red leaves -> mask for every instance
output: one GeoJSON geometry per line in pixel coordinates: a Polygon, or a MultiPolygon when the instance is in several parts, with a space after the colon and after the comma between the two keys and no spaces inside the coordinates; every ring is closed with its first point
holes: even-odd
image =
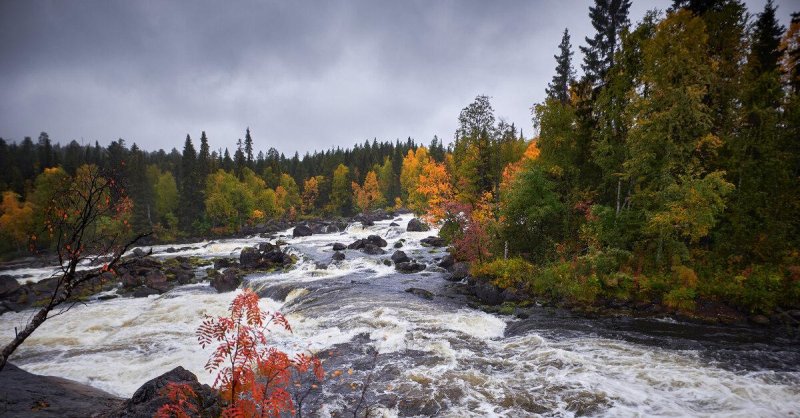
{"type": "Polygon", "coordinates": [[[189,401],[198,397],[189,384],[181,384],[170,382],[161,390],[161,394],[166,396],[170,401],[159,408],[155,415],[156,418],[188,418],[197,414],[198,410],[194,402],[189,401]]]}
{"type": "Polygon", "coordinates": [[[258,304],[260,298],[249,289],[236,296],[230,307],[228,317],[206,317],[196,332],[199,344],[204,348],[218,343],[205,367],[209,372],[218,371],[214,385],[229,406],[223,411],[223,417],[279,416],[286,412],[294,412],[294,405],[289,391],[293,378],[311,373],[316,380],[322,380],[325,374],[318,357],[301,353],[292,358],[285,353],[269,346],[266,334],[270,325],[275,324],[291,332],[291,327],[283,314],[262,312],[258,304]]]}

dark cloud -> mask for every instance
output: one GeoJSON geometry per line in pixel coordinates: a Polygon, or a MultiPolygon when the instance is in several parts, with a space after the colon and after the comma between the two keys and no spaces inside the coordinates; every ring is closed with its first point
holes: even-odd
{"type": "MultiPolygon", "coordinates": [[[[553,55],[564,27],[569,27],[575,50],[591,29],[587,15],[590,1],[362,1],[276,2],[162,1],[32,1],[0,1],[0,135],[13,141],[45,131],[62,143],[73,139],[105,143],[120,137],[148,149],[180,147],[186,132],[197,138],[201,130],[207,131],[213,148],[232,147],[248,125],[260,150],[273,146],[288,154],[377,139],[413,138],[427,143],[435,134],[449,142],[455,129],[458,112],[478,94],[490,95],[498,115],[531,133],[530,106],[541,99],[554,67],[553,55]]],[[[635,2],[630,16],[637,21],[649,7],[668,8],[670,0],[635,2]]],[[[791,7],[788,1],[778,2],[780,18],[787,23],[791,7]]],[[[763,7],[763,1],[747,2],[754,14],[763,7]]]]}

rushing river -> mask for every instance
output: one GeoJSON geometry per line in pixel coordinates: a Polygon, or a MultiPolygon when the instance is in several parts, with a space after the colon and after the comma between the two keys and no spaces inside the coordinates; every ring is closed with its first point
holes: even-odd
{"type": "MultiPolygon", "coordinates": [[[[300,261],[290,272],[250,275],[243,284],[260,292],[264,308],[286,313],[295,333],[276,331],[270,334],[274,345],[291,352],[310,350],[326,354],[325,368],[351,371],[325,382],[315,401],[316,415],[336,415],[358,399],[349,383],[371,379],[367,402],[382,416],[569,416],[580,415],[625,416],[797,416],[800,409],[800,349],[796,343],[749,330],[696,325],[667,320],[587,319],[543,308],[524,320],[470,309],[459,285],[444,280],[445,274],[432,267],[445,250],[422,247],[418,240],[433,233],[405,232],[409,216],[404,216],[392,227],[387,220],[367,228],[352,224],[346,232],[298,238],[282,237],[300,261]],[[347,249],[345,261],[330,264],[332,242],[348,243],[371,234],[378,234],[388,241],[387,255],[373,256],[347,249]],[[404,252],[430,266],[426,272],[404,275],[381,263],[391,255],[392,243],[405,238],[404,252]],[[426,289],[435,295],[432,301],[404,291],[410,287],[426,289]]],[[[213,379],[203,368],[210,351],[199,348],[194,333],[204,314],[223,315],[236,293],[218,294],[206,283],[179,287],[163,295],[137,299],[126,298],[88,302],[46,322],[17,351],[10,361],[31,372],[72,378],[121,396],[129,396],[144,382],[180,365],[196,373],[203,382],[212,383],[213,379]]],[[[265,239],[255,237],[193,244],[181,252],[166,254],[166,246],[153,248],[155,256],[236,257],[243,246],[252,246],[265,239]]],[[[11,338],[15,326],[21,327],[32,311],[0,315],[0,342],[11,338]]],[[[24,272],[32,276],[48,274],[47,268],[24,272]]]]}

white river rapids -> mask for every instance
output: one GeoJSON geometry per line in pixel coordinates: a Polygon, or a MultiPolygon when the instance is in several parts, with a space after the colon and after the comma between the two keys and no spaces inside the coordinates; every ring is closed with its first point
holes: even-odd
{"type": "MultiPolygon", "coordinates": [[[[587,319],[556,310],[540,309],[526,319],[496,315],[470,308],[459,284],[446,281],[444,273],[432,267],[445,250],[422,247],[418,240],[437,232],[405,232],[409,216],[403,215],[394,228],[387,219],[367,228],[352,224],[346,232],[298,238],[282,237],[301,261],[288,272],[250,275],[243,284],[259,292],[264,308],[286,313],[295,333],[276,331],[270,334],[273,344],[292,352],[308,350],[326,353],[325,369],[353,369],[353,373],[326,380],[316,401],[315,415],[335,415],[355,399],[347,383],[372,375],[369,399],[383,416],[617,416],[797,416],[800,408],[800,352],[797,343],[757,334],[754,330],[708,326],[653,319],[587,319]],[[330,264],[332,242],[348,243],[371,234],[381,235],[389,244],[386,255],[374,256],[347,249],[344,262],[330,264]],[[381,262],[392,254],[391,245],[402,238],[407,241],[402,249],[411,257],[427,263],[428,271],[401,275],[381,262]],[[404,291],[414,286],[434,293],[432,301],[404,291]]],[[[204,314],[217,315],[225,313],[236,292],[218,294],[206,283],[178,287],[162,295],[88,302],[47,321],[11,357],[11,362],[30,372],[73,379],[128,398],[142,383],[179,365],[197,374],[202,382],[213,383],[213,378],[203,368],[211,349],[201,350],[194,334],[204,314]]],[[[153,247],[155,256],[237,257],[242,247],[255,245],[267,239],[257,237],[191,244],[181,252],[166,254],[166,246],[153,247]]],[[[34,311],[0,315],[0,342],[7,341],[34,311]]],[[[48,274],[48,269],[2,272],[8,274],[48,274]]]]}

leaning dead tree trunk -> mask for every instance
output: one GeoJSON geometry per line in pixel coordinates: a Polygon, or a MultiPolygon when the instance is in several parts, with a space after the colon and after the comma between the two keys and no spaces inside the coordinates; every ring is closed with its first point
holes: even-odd
{"type": "Polygon", "coordinates": [[[55,242],[60,269],[54,276],[59,278],[47,303],[37,311],[21,331],[15,330],[15,338],[0,351],[0,372],[4,367],[11,354],[47,319],[67,312],[76,302],[71,300],[74,291],[84,284],[99,278],[107,272],[113,273],[115,268],[128,263],[122,261],[122,255],[140,239],[150,234],[140,234],[128,239],[123,238],[129,234],[127,218],[130,212],[131,203],[120,186],[111,178],[103,177],[96,166],[84,166],[54,194],[47,209],[45,229],[55,242]],[[87,271],[78,271],[79,265],[86,262],[94,264],[104,262],[103,266],[87,271]],[[101,222],[105,225],[116,225],[114,232],[99,227],[101,222]]]}

